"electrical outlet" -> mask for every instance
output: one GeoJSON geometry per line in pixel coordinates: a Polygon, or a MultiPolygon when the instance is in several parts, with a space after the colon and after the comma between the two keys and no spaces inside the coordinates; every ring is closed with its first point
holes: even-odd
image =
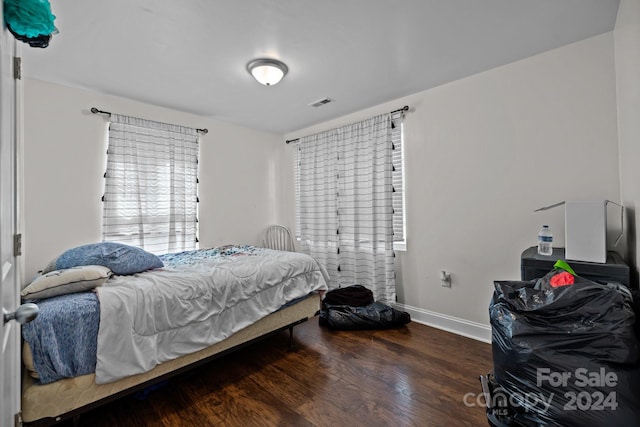
{"type": "Polygon", "coordinates": [[[442,270],[440,273],[441,286],[444,287],[451,287],[451,276],[449,272],[442,270]]]}

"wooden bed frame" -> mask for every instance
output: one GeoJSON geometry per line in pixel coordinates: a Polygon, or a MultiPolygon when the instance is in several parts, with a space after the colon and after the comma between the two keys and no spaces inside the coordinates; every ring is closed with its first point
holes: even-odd
{"type": "Polygon", "coordinates": [[[137,391],[225,355],[285,329],[290,330],[290,345],[292,345],[293,327],[316,315],[320,307],[320,295],[315,293],[305,299],[271,314],[222,341],[202,350],[158,365],[153,369],[145,373],[132,376],[111,383],[96,385],[94,374],[60,380],[46,385],[40,385],[31,378],[25,367],[22,386],[22,419],[25,424],[35,427],[52,425],[64,420],[73,419],[76,424],[81,414],[96,407],[137,391]]]}

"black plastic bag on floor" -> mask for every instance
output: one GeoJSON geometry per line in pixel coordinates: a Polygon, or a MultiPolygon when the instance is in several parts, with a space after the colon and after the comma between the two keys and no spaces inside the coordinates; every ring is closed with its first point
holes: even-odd
{"type": "Polygon", "coordinates": [[[507,396],[514,421],[526,426],[600,427],[605,426],[640,426],[640,349],[634,332],[635,320],[630,290],[621,285],[602,285],[577,276],[573,284],[555,287],[550,285],[551,280],[559,271],[554,270],[540,280],[515,282],[500,281],[494,282],[495,290],[490,306],[495,380],[507,396]]]}
{"type": "Polygon", "coordinates": [[[337,330],[352,330],[383,329],[397,327],[404,325],[410,322],[410,315],[405,312],[397,310],[385,304],[378,302],[374,302],[365,306],[356,307],[345,305],[332,305],[323,303],[319,318],[319,324],[337,330]]]}

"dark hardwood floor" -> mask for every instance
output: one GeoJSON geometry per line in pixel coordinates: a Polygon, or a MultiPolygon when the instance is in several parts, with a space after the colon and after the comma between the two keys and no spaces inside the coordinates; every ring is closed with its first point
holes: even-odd
{"type": "Polygon", "coordinates": [[[488,426],[483,406],[467,407],[464,394],[473,393],[468,402],[476,402],[474,396],[480,393],[479,375],[489,372],[492,366],[490,345],[431,328],[414,322],[400,329],[372,331],[330,331],[319,326],[316,318],[294,328],[296,350],[288,351],[288,332],[284,332],[172,379],[140,401],[132,395],[85,413],[79,419],[79,426],[356,426],[488,426]]]}

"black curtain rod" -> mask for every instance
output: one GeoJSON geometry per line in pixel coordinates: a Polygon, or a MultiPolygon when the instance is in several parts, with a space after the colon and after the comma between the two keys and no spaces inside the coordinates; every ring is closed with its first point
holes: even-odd
{"type": "MultiPolygon", "coordinates": [[[[396,113],[409,111],[409,106],[406,105],[401,108],[396,110],[391,111],[389,114],[393,114],[396,113]]],[[[299,138],[294,138],[296,139],[287,140],[285,141],[287,145],[288,143],[299,141],[299,138]]]]}
{"type": "MultiPolygon", "coordinates": [[[[111,115],[111,112],[105,111],[100,110],[94,107],[93,107],[89,110],[94,114],[100,114],[111,115]]],[[[204,128],[202,129],[197,129],[195,130],[203,134],[207,134],[208,133],[208,129],[204,128]]]]}

